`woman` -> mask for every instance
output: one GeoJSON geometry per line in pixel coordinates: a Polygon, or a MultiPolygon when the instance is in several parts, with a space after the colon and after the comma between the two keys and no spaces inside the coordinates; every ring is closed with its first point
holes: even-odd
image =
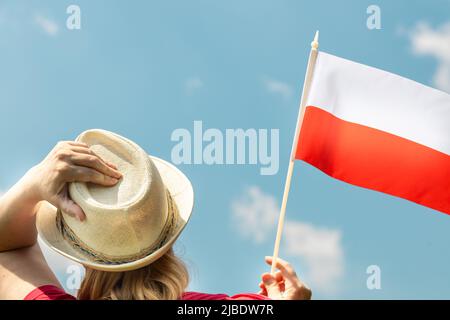
{"type": "MultiPolygon", "coordinates": [[[[64,291],[47,264],[37,243],[36,216],[41,217],[42,207],[46,206],[59,208],[61,221],[72,226],[67,229],[71,231],[90,229],[86,227],[95,220],[95,216],[89,211],[90,217],[81,207],[81,199],[75,203],[75,191],[71,186],[79,184],[93,192],[117,191],[120,184],[125,185],[123,165],[117,166],[106,159],[109,151],[98,144],[94,145],[101,135],[109,135],[108,139],[131,145],[131,141],[106,131],[91,131],[75,142],[59,142],[42,162],[31,169],[0,199],[0,299],[26,299],[43,300],[76,299],[64,291]],[[89,140],[93,134],[97,134],[94,139],[89,140]],[[81,228],[77,230],[77,222],[81,228]]],[[[185,291],[189,281],[187,269],[181,260],[176,257],[172,249],[173,242],[168,241],[164,250],[155,250],[138,257],[122,261],[87,260],[83,260],[86,252],[68,253],[62,249],[57,251],[74,260],[82,263],[86,269],[86,274],[77,295],[78,299],[215,299],[310,299],[311,291],[298,279],[294,270],[287,262],[277,258],[276,266],[279,271],[274,275],[267,273],[263,274],[259,294],[242,294],[231,297],[223,294],[215,295],[185,291]]],[[[72,234],[71,245],[83,232],[79,231],[72,234]]],[[[38,223],[39,234],[46,240],[45,228],[42,234],[38,223]]],[[[265,257],[266,264],[272,264],[271,257],[265,257]]],[[[112,145],[109,140],[103,147],[112,145]]],[[[84,246],[78,243],[77,250],[84,246]]],[[[158,175],[155,171],[152,176],[158,175]]],[[[177,238],[176,234],[171,241],[177,238]]]]}

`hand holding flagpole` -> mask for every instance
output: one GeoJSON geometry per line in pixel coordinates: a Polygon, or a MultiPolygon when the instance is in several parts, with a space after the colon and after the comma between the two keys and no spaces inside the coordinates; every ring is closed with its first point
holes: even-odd
{"type": "Polygon", "coordinates": [[[285,185],[281,208],[279,217],[278,226],[275,243],[272,264],[271,269],[271,273],[274,274],[277,260],[279,253],[280,242],[284,224],[286,207],[288,198],[293,170],[294,166],[296,149],[297,149],[298,140],[304,116],[306,102],[310,87],[315,64],[317,58],[319,43],[318,41],[319,37],[319,31],[316,31],[315,37],[311,45],[311,49],[307,68],[303,87],[296,127],[295,134],[293,141],[289,163],[285,185]]]}

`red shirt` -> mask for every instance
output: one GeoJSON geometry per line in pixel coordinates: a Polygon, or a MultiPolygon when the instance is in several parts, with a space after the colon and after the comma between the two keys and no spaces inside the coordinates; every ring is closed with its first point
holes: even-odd
{"type": "MultiPolygon", "coordinates": [[[[229,296],[225,294],[211,294],[196,292],[185,292],[180,300],[270,300],[265,296],[261,295],[252,293],[236,294],[238,295],[229,296]]],[[[52,285],[45,285],[35,289],[28,294],[23,300],[76,300],[75,297],[67,293],[62,289],[52,285]]]]}

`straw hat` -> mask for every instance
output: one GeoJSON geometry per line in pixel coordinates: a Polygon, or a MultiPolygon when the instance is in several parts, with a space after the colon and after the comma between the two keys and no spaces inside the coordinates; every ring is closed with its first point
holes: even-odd
{"type": "Polygon", "coordinates": [[[85,143],[100,157],[115,164],[124,177],[113,187],[104,187],[88,183],[73,182],[69,186],[69,192],[72,199],[82,208],[86,215],[85,221],[81,222],[59,210],[47,202],[43,203],[38,210],[36,223],[39,234],[43,241],[56,251],[65,256],[90,268],[107,271],[125,271],[137,269],[147,265],[161,257],[173,244],[189,220],[192,211],[194,196],[191,183],[183,173],[166,161],[149,155],[135,143],[114,133],[102,130],[89,130],[78,136],[77,141],[85,143]]]}

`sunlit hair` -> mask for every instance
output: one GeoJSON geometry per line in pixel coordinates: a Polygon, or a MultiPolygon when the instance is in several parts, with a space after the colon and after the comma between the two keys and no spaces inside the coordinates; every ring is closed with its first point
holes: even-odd
{"type": "Polygon", "coordinates": [[[171,248],[166,254],[151,264],[143,268],[131,271],[119,272],[106,272],[87,268],[85,277],[78,292],[78,299],[83,300],[99,300],[103,299],[120,300],[175,300],[180,298],[184,292],[189,282],[189,277],[187,269],[183,261],[176,256],[171,248]]]}

